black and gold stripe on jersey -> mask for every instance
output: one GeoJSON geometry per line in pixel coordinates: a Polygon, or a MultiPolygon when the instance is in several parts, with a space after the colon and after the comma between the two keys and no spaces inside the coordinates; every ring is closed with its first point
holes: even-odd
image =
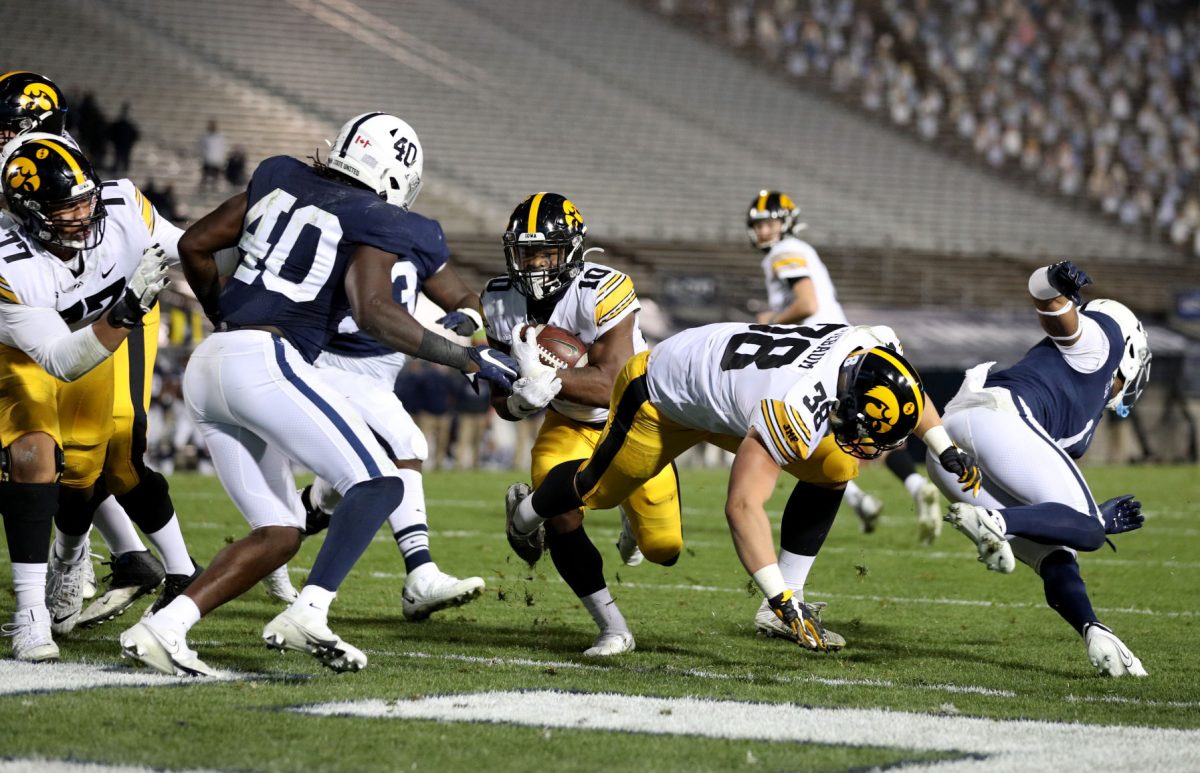
{"type": "Polygon", "coordinates": [[[595,307],[595,317],[597,327],[601,327],[617,318],[632,304],[636,301],[636,293],[631,279],[627,275],[618,272],[597,289],[595,307]]]}
{"type": "MultiPolygon", "coordinates": [[[[152,235],[157,225],[157,214],[152,204],[137,187],[133,185],[134,197],[134,204],[148,230],[152,235]]],[[[123,196],[106,196],[102,200],[106,207],[126,205],[127,201],[123,196]]],[[[101,184],[103,189],[118,187],[118,181],[107,181],[101,184]]]]}
{"type": "Polygon", "coordinates": [[[795,409],[778,400],[762,399],[760,406],[768,432],[770,442],[774,447],[781,459],[789,461],[804,459],[808,454],[808,447],[811,443],[811,431],[795,409]]]}
{"type": "Polygon", "coordinates": [[[0,302],[18,305],[21,303],[15,292],[4,278],[0,275],[0,302]]]}

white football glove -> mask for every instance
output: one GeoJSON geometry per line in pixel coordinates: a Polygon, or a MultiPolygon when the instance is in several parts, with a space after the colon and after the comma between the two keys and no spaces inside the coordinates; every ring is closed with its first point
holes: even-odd
{"type": "Polygon", "coordinates": [[[517,361],[521,376],[532,378],[538,377],[545,373],[554,374],[556,370],[541,362],[539,347],[537,340],[537,327],[529,325],[513,337],[510,354],[517,361]]]}
{"type": "Polygon", "coordinates": [[[511,395],[506,399],[506,406],[510,414],[519,419],[523,419],[545,408],[561,389],[562,383],[553,370],[543,367],[543,371],[534,377],[523,377],[514,382],[511,395]]]}
{"type": "Polygon", "coordinates": [[[159,244],[153,244],[144,250],[141,260],[122,295],[111,308],[108,315],[108,322],[115,327],[133,328],[150,311],[162,290],[168,285],[169,279],[167,275],[168,259],[164,250],[159,244]]]}

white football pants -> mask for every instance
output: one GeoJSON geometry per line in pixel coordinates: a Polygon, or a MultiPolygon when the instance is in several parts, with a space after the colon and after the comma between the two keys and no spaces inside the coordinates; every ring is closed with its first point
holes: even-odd
{"type": "MultiPolygon", "coordinates": [[[[930,477],[950,501],[965,502],[992,509],[1049,502],[1065,504],[1083,513],[1099,517],[1098,507],[1079,468],[1019,403],[1015,412],[998,407],[975,406],[956,411],[949,407],[943,422],[948,433],[957,446],[973,454],[984,476],[984,484],[977,498],[963,492],[955,477],[943,469],[931,452],[927,453],[926,464],[930,477]]],[[[1058,550],[1074,551],[1066,547],[1045,545],[1014,537],[1010,543],[1015,556],[1036,570],[1047,555],[1058,550]]]]}
{"type": "Polygon", "coordinates": [[[341,393],[359,413],[384,446],[391,459],[399,461],[416,460],[424,462],[428,455],[427,440],[394,392],[394,385],[398,372],[389,367],[378,368],[373,361],[381,359],[390,364],[391,356],[380,358],[352,358],[323,352],[316,360],[315,364],[322,378],[341,393]]]}
{"type": "Polygon", "coordinates": [[[357,411],[287,342],[265,331],[244,330],[215,333],[195,348],[182,380],[185,401],[205,440],[218,475],[226,491],[253,528],[282,525],[304,529],[305,519],[289,461],[301,464],[332,483],[342,495],[355,484],[383,476],[397,476],[397,469],[357,411]]]}

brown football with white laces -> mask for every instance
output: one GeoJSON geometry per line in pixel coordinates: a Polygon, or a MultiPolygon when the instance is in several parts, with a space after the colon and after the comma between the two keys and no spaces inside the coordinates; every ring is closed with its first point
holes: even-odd
{"type": "Polygon", "coordinates": [[[539,359],[543,364],[556,369],[563,369],[586,366],[587,361],[587,348],[579,338],[570,332],[559,327],[546,325],[536,325],[539,359]]]}

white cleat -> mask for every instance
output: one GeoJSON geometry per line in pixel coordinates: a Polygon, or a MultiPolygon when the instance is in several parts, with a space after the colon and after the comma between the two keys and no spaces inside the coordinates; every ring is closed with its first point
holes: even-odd
{"type": "MultiPolygon", "coordinates": [[[[798,638],[794,631],[782,622],[771,608],[767,600],[763,599],[755,615],[755,628],[758,633],[768,638],[781,638],[798,644],[798,638]]],[[[845,648],[846,640],[839,634],[825,628],[826,645],[829,651],[837,651],[845,648]]],[[[812,614],[819,620],[821,611],[828,605],[824,602],[802,602],[807,606],[812,614]]]]}
{"type": "Polygon", "coordinates": [[[953,503],[943,519],[974,541],[979,553],[979,561],[984,563],[989,570],[1004,573],[1011,573],[1015,568],[1016,562],[1011,547],[1005,539],[1005,528],[1003,518],[998,512],[978,506],[962,503],[953,503]]]}
{"type": "Polygon", "coordinates": [[[921,544],[930,545],[939,537],[942,529],[942,521],[940,508],[941,502],[940,494],[935,484],[927,480],[921,487],[914,499],[917,516],[918,536],[921,544]]]}
{"type": "Polygon", "coordinates": [[[367,665],[367,658],[364,653],[344,641],[329,629],[325,614],[311,606],[299,607],[294,604],[279,614],[263,628],[263,639],[269,648],[279,650],[290,650],[307,653],[314,656],[324,665],[336,671],[359,671],[367,665]]]}
{"type": "Polygon", "coordinates": [[[163,631],[151,622],[143,620],[120,634],[119,639],[123,658],[133,659],[163,674],[196,677],[215,677],[221,674],[199,659],[197,653],[189,648],[184,637],[163,631]]]}
{"type": "Polygon", "coordinates": [[[1139,660],[1110,629],[1098,623],[1092,623],[1085,626],[1085,640],[1087,645],[1088,657],[1099,675],[1117,677],[1127,676],[1144,677],[1149,675],[1139,660]]]}
{"type": "Polygon", "coordinates": [[[883,509],[883,503],[877,498],[869,494],[864,493],[861,499],[854,508],[859,519],[862,533],[872,533],[876,528],[879,517],[883,509]]]}
{"type": "Polygon", "coordinates": [[[434,568],[430,571],[416,570],[406,578],[402,599],[402,609],[404,617],[411,621],[419,621],[427,619],[433,612],[463,605],[480,596],[485,586],[484,580],[477,576],[460,579],[434,568]]]}
{"type": "Polygon", "coordinates": [[[98,589],[94,565],[91,558],[100,558],[93,554],[85,553],[83,562],[81,584],[82,589],[81,593],[83,600],[91,600],[97,595],[98,589]]]}
{"type": "Polygon", "coordinates": [[[616,544],[619,554],[624,564],[631,567],[640,565],[644,561],[644,556],[638,545],[630,523],[623,506],[620,510],[622,528],[616,544]]]}
{"type": "Polygon", "coordinates": [[[61,652],[52,637],[49,611],[43,605],[19,611],[13,614],[10,623],[0,626],[0,635],[12,638],[13,659],[29,662],[38,662],[57,661],[61,652]]]}
{"type": "Polygon", "coordinates": [[[299,594],[290,581],[287,564],[286,564],[273,571],[260,582],[270,597],[276,600],[289,605],[298,599],[299,594]]]}
{"type": "Polygon", "coordinates": [[[62,561],[55,555],[52,548],[48,571],[46,593],[46,605],[49,610],[51,631],[57,635],[66,635],[74,629],[82,611],[83,597],[84,565],[90,565],[90,559],[85,552],[85,557],[73,562],[62,561]]]}
{"type": "Polygon", "coordinates": [[[628,631],[601,632],[590,647],[583,654],[590,657],[608,657],[633,651],[636,645],[632,633],[628,631]]]}

